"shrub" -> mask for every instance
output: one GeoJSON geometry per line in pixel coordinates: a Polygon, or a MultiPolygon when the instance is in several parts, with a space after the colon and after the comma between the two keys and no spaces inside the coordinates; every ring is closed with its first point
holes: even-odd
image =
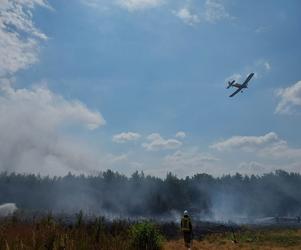
{"type": "Polygon", "coordinates": [[[163,238],[162,236],[157,229],[154,224],[147,222],[143,222],[133,225],[130,229],[130,249],[133,250],[158,250],[162,249],[163,238]]]}
{"type": "Polygon", "coordinates": [[[81,227],[83,223],[84,219],[84,215],[82,210],[80,210],[79,213],[76,214],[76,225],[77,227],[81,227]]]}

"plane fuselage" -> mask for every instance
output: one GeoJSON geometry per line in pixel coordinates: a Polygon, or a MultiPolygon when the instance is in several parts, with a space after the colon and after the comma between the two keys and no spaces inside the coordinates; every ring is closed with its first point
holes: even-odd
{"type": "Polygon", "coordinates": [[[247,88],[247,85],[243,85],[238,83],[235,83],[231,85],[231,87],[242,88],[247,88]]]}

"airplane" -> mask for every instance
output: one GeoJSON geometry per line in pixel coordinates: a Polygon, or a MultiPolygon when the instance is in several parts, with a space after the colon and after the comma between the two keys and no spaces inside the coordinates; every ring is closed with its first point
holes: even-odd
{"type": "Polygon", "coordinates": [[[251,73],[242,84],[236,83],[235,84],[235,80],[234,80],[230,82],[229,80],[227,88],[228,90],[231,87],[235,87],[238,89],[233,93],[228,97],[232,97],[234,96],[238,93],[240,92],[243,93],[243,89],[248,88],[248,83],[254,75],[254,73],[251,73]]]}

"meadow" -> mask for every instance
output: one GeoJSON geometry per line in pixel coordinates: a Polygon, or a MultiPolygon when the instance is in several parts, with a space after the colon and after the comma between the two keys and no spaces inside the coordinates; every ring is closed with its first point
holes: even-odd
{"type": "MultiPolygon", "coordinates": [[[[179,228],[177,223],[169,223],[146,221],[134,221],[118,219],[112,220],[108,220],[103,217],[97,217],[87,220],[80,211],[72,220],[61,217],[55,217],[50,214],[23,219],[17,216],[12,216],[7,218],[1,219],[0,230],[0,250],[50,249],[57,250],[64,249],[69,250],[76,249],[81,250],[85,249],[114,250],[178,250],[185,249],[179,228]]],[[[301,229],[297,227],[293,228],[277,227],[262,228],[238,227],[235,228],[226,226],[211,225],[204,223],[200,223],[199,227],[194,236],[193,249],[218,250],[243,249],[248,250],[289,249],[294,250],[301,249],[301,229]]]]}
{"type": "MultiPolygon", "coordinates": [[[[282,250],[286,249],[293,250],[301,250],[301,229],[257,229],[255,230],[237,231],[234,236],[232,232],[219,233],[215,233],[206,235],[202,240],[194,240],[192,250],[237,250],[241,249],[246,250],[282,250]]],[[[182,240],[167,241],[163,249],[168,250],[185,250],[182,240]]]]}

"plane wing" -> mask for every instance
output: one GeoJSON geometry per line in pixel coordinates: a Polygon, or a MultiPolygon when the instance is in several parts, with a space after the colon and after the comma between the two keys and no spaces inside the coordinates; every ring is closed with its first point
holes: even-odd
{"type": "Polygon", "coordinates": [[[242,85],[247,85],[248,83],[254,75],[254,73],[251,73],[247,78],[242,85]]]}
{"type": "Polygon", "coordinates": [[[228,97],[233,97],[234,96],[238,93],[244,88],[242,87],[239,88],[233,93],[228,97]]]}

